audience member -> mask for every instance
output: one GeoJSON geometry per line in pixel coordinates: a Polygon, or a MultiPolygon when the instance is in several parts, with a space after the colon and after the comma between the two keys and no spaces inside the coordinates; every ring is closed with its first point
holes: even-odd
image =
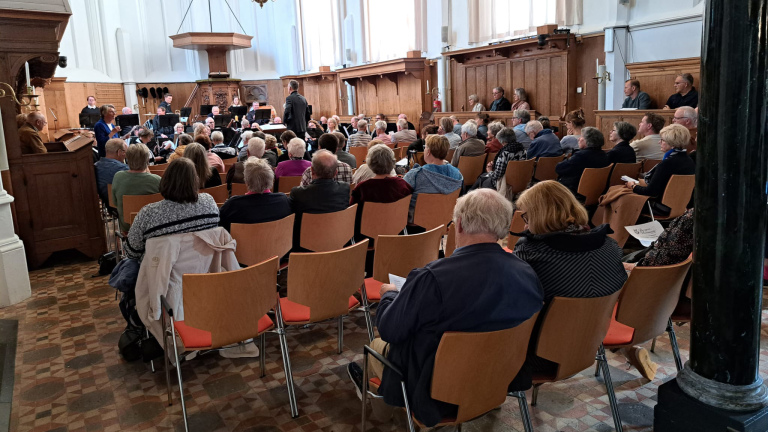
{"type": "Polygon", "coordinates": [[[390,137],[386,131],[387,127],[387,123],[381,120],[380,121],[376,121],[375,126],[375,135],[374,139],[377,139],[381,141],[385,144],[391,144],[392,142],[390,137]]]}
{"type": "Polygon", "coordinates": [[[524,88],[515,88],[513,94],[513,102],[511,108],[512,111],[521,110],[526,110],[530,111],[531,108],[529,103],[527,101],[527,94],[524,88]]]}
{"type": "Polygon", "coordinates": [[[391,141],[393,143],[398,143],[411,144],[417,139],[417,135],[415,130],[408,129],[408,123],[406,119],[398,119],[396,123],[397,127],[397,132],[393,134],[391,141]]]}
{"type": "Polygon", "coordinates": [[[289,155],[289,160],[278,163],[275,173],[276,178],[288,176],[301,176],[304,172],[312,163],[304,159],[304,155],[306,151],[306,145],[304,141],[298,138],[293,138],[288,144],[287,150],[289,155]]]}
{"type": "MultiPolygon", "coordinates": [[[[175,234],[200,231],[215,228],[219,221],[219,215],[218,208],[212,196],[206,193],[199,193],[199,180],[194,164],[188,158],[182,158],[172,161],[166,170],[162,179],[158,177],[160,193],[164,199],[158,202],[145,205],[137,215],[128,233],[128,239],[126,245],[126,253],[128,257],[141,260],[144,254],[146,241],[151,238],[175,234]]],[[[129,159],[131,150],[139,145],[129,147],[129,159]]]]}
{"type": "Polygon", "coordinates": [[[195,142],[203,146],[206,151],[206,156],[209,162],[209,164],[212,168],[216,168],[219,173],[224,173],[226,169],[222,160],[219,156],[211,152],[212,144],[210,138],[206,136],[195,136],[195,142]]]}
{"type": "MultiPolygon", "coordinates": [[[[355,157],[351,154],[343,150],[346,148],[347,140],[343,133],[339,132],[335,132],[331,135],[336,137],[338,143],[335,152],[331,153],[335,153],[339,162],[345,163],[354,169],[357,166],[355,157]]],[[[319,148],[323,148],[322,146],[319,148]]]]}
{"type": "MultiPolygon", "coordinates": [[[[351,184],[353,181],[352,167],[346,163],[341,161],[337,157],[335,181],[351,184]]],[[[338,142],[335,138],[335,134],[325,134],[317,141],[320,148],[335,154],[337,152],[338,142]]],[[[311,184],[313,176],[312,172],[312,168],[311,166],[303,172],[301,186],[305,186],[311,184]]],[[[381,143],[375,140],[370,143],[376,142],[381,143]]]]}
{"type": "Polygon", "coordinates": [[[630,141],[636,136],[637,132],[636,128],[630,123],[622,121],[615,122],[609,136],[609,141],[614,144],[613,148],[606,153],[610,163],[636,163],[636,157],[634,149],[630,145],[630,141]]]}
{"type": "Polygon", "coordinates": [[[413,191],[412,187],[401,178],[391,175],[395,164],[394,151],[385,145],[373,145],[368,151],[366,158],[366,164],[373,173],[373,177],[358,184],[352,192],[350,204],[367,202],[388,203],[397,201],[402,198],[411,194],[413,191]]]}
{"type": "Polygon", "coordinates": [[[526,160],[526,151],[521,144],[517,141],[515,131],[510,128],[504,127],[495,136],[497,140],[501,143],[502,147],[493,161],[489,161],[486,166],[486,173],[479,176],[472,188],[472,189],[483,188],[489,188],[498,189],[499,185],[499,180],[504,180],[508,162],[519,160],[526,160]]]}
{"type": "MultiPolygon", "coordinates": [[[[18,132],[21,145],[21,150],[22,154],[48,153],[39,133],[47,124],[47,120],[43,114],[39,112],[32,112],[23,117],[24,121],[23,125],[19,128],[18,132]]],[[[106,145],[106,139],[104,143],[106,145]]]]}
{"type": "Polygon", "coordinates": [[[219,131],[216,131],[211,134],[211,139],[213,146],[211,149],[211,153],[215,154],[222,160],[222,164],[224,159],[231,159],[237,157],[237,153],[236,149],[224,144],[224,137],[223,133],[219,131]]]}
{"type": "Polygon", "coordinates": [[[477,125],[477,137],[485,142],[487,139],[488,128],[487,126],[489,119],[489,115],[485,113],[477,113],[474,121],[477,125]]]}
{"type": "Polygon", "coordinates": [[[654,113],[648,112],[643,117],[637,131],[645,137],[630,143],[635,153],[637,161],[642,161],[647,159],[654,160],[661,160],[663,157],[663,152],[661,152],[659,147],[660,137],[659,133],[666,123],[664,117],[654,113]]]}
{"type": "Polygon", "coordinates": [[[515,110],[513,113],[512,124],[512,128],[516,133],[518,142],[520,142],[527,151],[532,140],[525,132],[525,127],[531,119],[529,111],[525,110],[515,110]]]}
{"type": "Polygon", "coordinates": [[[579,142],[581,134],[586,122],[583,109],[579,108],[568,113],[565,118],[565,123],[568,134],[561,139],[561,149],[563,150],[563,154],[570,155],[579,150],[579,142]]]}
{"type": "Polygon", "coordinates": [[[542,124],[543,129],[547,129],[552,130],[554,131],[551,126],[549,117],[545,116],[540,116],[536,119],[542,124]]]}
{"type": "Polygon", "coordinates": [[[471,94],[468,99],[469,104],[470,108],[470,111],[477,112],[484,111],[486,110],[485,106],[480,103],[478,95],[474,94],[471,94]]]}
{"type": "MultiPolygon", "coordinates": [[[[499,246],[498,241],[506,237],[513,214],[512,204],[494,190],[474,191],[459,199],[454,210],[457,249],[451,257],[434,261],[423,268],[412,270],[399,293],[392,285],[384,284],[381,288],[382,297],[377,310],[377,326],[380,336],[369,345],[399,369],[405,372],[405,387],[414,416],[420,422],[429,427],[436,425],[441,419],[457,416],[456,406],[431,399],[430,393],[435,354],[443,334],[448,331],[471,332],[489,332],[515,327],[542,309],[541,284],[531,268],[515,256],[507,253],[499,246]]],[[[389,405],[403,405],[401,382],[398,376],[374,359],[369,364],[369,376],[381,379],[379,393],[389,405]]],[[[355,363],[349,363],[348,372],[359,389],[362,384],[362,369],[355,363]]],[[[530,375],[520,379],[530,387],[530,375]]]]}
{"type": "Polygon", "coordinates": [[[108,140],[105,147],[106,156],[94,164],[98,194],[105,206],[109,204],[108,185],[113,183],[113,178],[117,172],[129,170],[129,166],[124,163],[128,146],[122,139],[117,138],[108,140]]]}
{"type": "Polygon", "coordinates": [[[266,160],[250,156],[243,164],[245,182],[248,192],[244,195],[235,195],[229,198],[220,209],[220,218],[219,225],[229,231],[232,223],[252,224],[272,221],[281,219],[291,214],[291,207],[288,197],[283,193],[272,193],[273,184],[275,175],[270,165],[266,160]]]}
{"type": "Polygon", "coordinates": [[[143,144],[135,144],[128,147],[126,154],[126,160],[129,170],[115,173],[112,182],[112,189],[113,199],[117,207],[120,230],[127,233],[131,225],[127,221],[130,216],[123,213],[123,195],[151,195],[159,192],[160,180],[160,176],[150,173],[148,169],[149,149],[143,144]]]}
{"type": "MultiPolygon", "coordinates": [[[[105,157],[105,146],[107,141],[112,138],[119,137],[120,127],[112,124],[116,115],[116,111],[114,106],[110,104],[105,104],[100,107],[100,111],[101,119],[94,125],[93,129],[97,145],[98,152],[100,157],[105,157]]],[[[45,120],[45,116],[41,117],[45,120]]]]}
{"type": "Polygon", "coordinates": [[[184,157],[191,160],[194,164],[198,175],[199,187],[201,189],[209,188],[221,185],[222,184],[219,172],[217,168],[211,166],[204,146],[198,143],[193,143],[188,145],[184,152],[184,157]]]}
{"type": "Polygon", "coordinates": [[[273,135],[266,135],[264,139],[265,145],[265,151],[263,157],[263,159],[267,161],[274,169],[277,165],[277,160],[280,155],[280,151],[277,147],[277,138],[273,135]]]}
{"type": "Polygon", "coordinates": [[[450,146],[447,139],[443,136],[437,135],[427,135],[424,153],[425,166],[415,165],[403,178],[413,189],[412,197],[409,210],[409,222],[413,222],[413,214],[418,193],[439,194],[449,194],[463,187],[463,177],[459,170],[445,161],[450,146]]]}
{"type": "Polygon", "coordinates": [[[493,101],[490,108],[490,111],[508,111],[512,110],[512,106],[509,100],[504,97],[504,89],[501,87],[494,87],[492,90],[493,101]]]}
{"type": "Polygon", "coordinates": [[[663,160],[646,174],[645,179],[646,186],[641,186],[634,182],[627,182],[626,186],[636,194],[658,198],[662,196],[672,175],[695,175],[695,162],[685,153],[690,141],[690,134],[686,128],[678,124],[673,124],[663,128],[660,132],[660,148],[664,153],[663,160]]]}
{"type": "Polygon", "coordinates": [[[439,133],[439,126],[432,124],[423,127],[421,131],[421,137],[409,145],[408,150],[409,153],[414,152],[423,152],[425,148],[425,139],[428,135],[437,134],[439,133]]]}
{"type": "Polygon", "coordinates": [[[484,142],[476,137],[477,133],[477,126],[474,122],[468,121],[461,128],[461,135],[462,141],[454,153],[451,163],[454,167],[458,167],[460,156],[466,156],[470,157],[475,156],[480,156],[485,154],[485,146],[484,142]]]}
{"type": "Polygon", "coordinates": [[[608,157],[602,149],[604,142],[604,137],[602,133],[599,129],[591,127],[586,127],[582,129],[579,139],[579,151],[573,154],[573,156],[557,164],[556,168],[556,172],[559,176],[558,181],[567,187],[575,195],[577,194],[578,186],[585,168],[602,168],[610,165],[608,157]]]}
{"type": "Polygon", "coordinates": [[[694,86],[694,79],[692,75],[688,73],[683,73],[675,78],[674,86],[676,92],[669,97],[664,107],[666,109],[675,109],[684,106],[688,106],[694,108],[698,107],[698,93],[694,86]]]}
{"type": "MultiPolygon", "coordinates": [[[[244,174],[244,161],[240,161],[232,165],[226,175],[226,182],[229,190],[231,190],[232,183],[245,183],[244,174]]],[[[247,146],[245,147],[246,151],[245,160],[251,157],[255,157],[261,159],[265,153],[265,141],[257,137],[249,139],[247,146]]]]}
{"type": "Polygon", "coordinates": [[[461,129],[462,125],[461,123],[455,115],[452,115],[448,118],[450,118],[453,124],[453,133],[460,135],[461,133],[461,129]]]}
{"type": "Polygon", "coordinates": [[[504,123],[499,121],[495,121],[490,123],[488,127],[488,137],[487,142],[485,146],[485,153],[497,153],[502,149],[502,145],[496,137],[500,130],[505,127],[504,123]]]}
{"type": "Polygon", "coordinates": [[[176,159],[183,157],[183,153],[186,148],[186,146],[193,142],[193,137],[187,134],[183,134],[179,136],[176,148],[173,153],[169,155],[168,161],[170,162],[176,159]]]}
{"type": "Polygon", "coordinates": [[[562,150],[560,145],[560,141],[551,129],[545,129],[540,122],[535,120],[527,123],[525,127],[525,132],[532,141],[527,151],[527,158],[531,159],[541,157],[552,157],[562,155],[562,150]]]}
{"type": "MultiPolygon", "coordinates": [[[[370,166],[363,164],[357,168],[352,177],[352,184],[357,185],[369,179],[374,177],[375,175],[370,166]]],[[[383,145],[382,141],[376,140],[371,140],[368,145],[368,152],[370,152],[370,149],[378,145],[383,145]]],[[[396,176],[397,174],[393,165],[393,167],[390,173],[391,176],[396,176]]]]}
{"type": "Polygon", "coordinates": [[[640,90],[640,82],[635,79],[630,79],[624,82],[624,93],[626,97],[623,102],[622,109],[629,108],[644,110],[650,108],[651,102],[650,97],[647,93],[640,90]]]}
{"type": "Polygon", "coordinates": [[[453,132],[454,123],[450,117],[443,117],[439,120],[440,124],[438,134],[443,135],[447,138],[450,144],[450,148],[456,149],[460,145],[462,140],[460,136],[453,132]]]}
{"type": "Polygon", "coordinates": [[[371,136],[368,134],[367,129],[368,124],[367,121],[361,119],[357,121],[357,125],[358,131],[350,135],[348,142],[349,147],[357,147],[366,146],[371,139],[371,136]]]}
{"type": "Polygon", "coordinates": [[[697,135],[697,131],[698,115],[697,110],[688,106],[684,106],[677,109],[673,117],[672,123],[684,126],[690,132],[690,141],[687,149],[690,157],[695,158],[691,153],[695,152],[697,147],[696,139],[697,135]]]}

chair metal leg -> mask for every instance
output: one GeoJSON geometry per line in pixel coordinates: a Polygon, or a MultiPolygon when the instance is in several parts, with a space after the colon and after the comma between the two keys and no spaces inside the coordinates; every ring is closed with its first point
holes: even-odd
{"type": "Polygon", "coordinates": [[[667,330],[670,340],[671,344],[676,367],[678,373],[683,369],[683,365],[679,351],[679,348],[677,342],[675,333],[672,322],[670,317],[668,323],[667,330]]]}
{"type": "Polygon", "coordinates": [[[167,326],[166,324],[165,313],[163,312],[161,316],[162,330],[163,338],[164,362],[166,379],[167,389],[168,405],[171,406],[172,404],[172,394],[170,380],[170,364],[167,340],[168,340],[167,326]]]}
{"type": "MultiPolygon", "coordinates": [[[[526,396],[524,391],[509,393],[518,399],[518,403],[520,408],[521,416],[524,427],[525,432],[533,432],[533,428],[528,407],[526,396]]],[[[534,391],[536,391],[538,387],[534,387],[534,391]]]]}
{"type": "MultiPolygon", "coordinates": [[[[154,362],[153,360],[150,360],[150,364],[152,373],[155,373],[155,369],[154,362]]],[[[145,334],[147,339],[149,339],[150,335],[148,330],[145,326],[145,334]]]]}
{"type": "Polygon", "coordinates": [[[596,362],[595,372],[594,376],[597,377],[601,376],[600,375],[600,366],[601,366],[599,361],[596,362]]]}
{"type": "Polygon", "coordinates": [[[618,405],[615,394],[605,353],[604,346],[601,344],[598,350],[598,363],[602,366],[603,370],[604,380],[614,421],[616,432],[623,432],[623,429],[618,409],[618,405]]]}
{"type": "Polygon", "coordinates": [[[537,404],[537,400],[539,388],[542,384],[534,384],[533,386],[532,393],[532,397],[531,406],[536,406],[537,404]]]}
{"type": "Polygon", "coordinates": [[[405,384],[402,380],[401,385],[402,392],[404,399],[405,406],[409,429],[410,432],[415,432],[414,424],[408,400],[407,395],[405,384]]]}
{"type": "Polygon", "coordinates": [[[284,368],[286,377],[286,381],[292,418],[298,418],[298,412],[293,380],[291,367],[287,344],[285,328],[279,300],[278,298],[275,309],[278,327],[277,332],[279,337],[284,368]]]}
{"type": "Polygon", "coordinates": [[[180,393],[180,397],[182,408],[184,423],[185,431],[189,432],[187,415],[184,397],[183,393],[183,389],[182,376],[180,368],[180,363],[176,341],[175,336],[175,328],[173,319],[170,319],[171,329],[171,336],[173,344],[173,352],[175,357],[177,374],[179,385],[180,393]]]}
{"type": "Polygon", "coordinates": [[[260,369],[260,377],[262,378],[266,375],[265,366],[265,343],[266,333],[263,333],[259,338],[258,346],[259,346],[260,369]]]}
{"type": "Polygon", "coordinates": [[[651,347],[649,351],[655,353],[656,341],[656,337],[654,337],[652,341],[651,347]]]}
{"type": "Polygon", "coordinates": [[[368,369],[368,354],[364,350],[363,365],[363,379],[361,393],[362,406],[361,425],[361,432],[366,432],[366,414],[368,391],[369,386],[368,369]]]}
{"type": "Polygon", "coordinates": [[[370,305],[367,296],[365,285],[363,285],[361,289],[361,297],[363,305],[363,309],[365,317],[369,338],[369,342],[374,340],[374,334],[373,325],[370,313],[370,305]]]}
{"type": "Polygon", "coordinates": [[[342,354],[343,338],[343,333],[344,317],[339,315],[338,320],[338,345],[337,350],[338,354],[342,354]]]}

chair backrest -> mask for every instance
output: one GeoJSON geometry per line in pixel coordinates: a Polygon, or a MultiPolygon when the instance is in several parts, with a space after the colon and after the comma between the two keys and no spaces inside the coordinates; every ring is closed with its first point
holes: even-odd
{"type": "Polygon", "coordinates": [[[592,298],[573,298],[555,297],[550,303],[543,318],[539,333],[536,337],[536,355],[559,364],[555,380],[565,379],[595,364],[595,353],[606,335],[611,319],[612,312],[621,291],[608,296],[592,298]]]}
{"type": "Polygon", "coordinates": [[[273,256],[281,258],[287,254],[292,247],[293,235],[293,227],[295,215],[291,214],[282,219],[274,221],[255,224],[247,224],[231,223],[230,233],[237,242],[235,254],[239,263],[250,266],[261,262],[273,256]]]}
{"type": "Polygon", "coordinates": [[[394,150],[396,160],[398,161],[406,157],[407,153],[407,149],[409,144],[405,143],[397,143],[398,147],[397,146],[394,150]]]}
{"type": "Polygon", "coordinates": [[[376,249],[373,267],[373,279],[382,282],[388,282],[390,273],[402,277],[407,277],[411,270],[425,266],[438,258],[440,242],[444,229],[442,225],[426,232],[407,236],[385,235],[379,236],[376,242],[376,249]]]}
{"type": "Polygon", "coordinates": [[[603,194],[606,189],[607,182],[612,169],[612,165],[602,168],[586,168],[583,173],[580,180],[577,192],[585,197],[584,206],[596,205],[600,196],[603,194]]]}
{"type": "Polygon", "coordinates": [[[390,143],[388,144],[384,144],[388,147],[393,150],[395,149],[396,144],[394,143],[390,143]]]}
{"type": "Polygon", "coordinates": [[[456,148],[452,148],[448,150],[445,160],[449,161],[448,162],[452,161],[454,154],[455,154],[456,148]]]}
{"type": "Polygon", "coordinates": [[[206,193],[212,196],[216,203],[225,203],[229,196],[229,192],[226,184],[223,184],[218,186],[208,188],[204,188],[199,190],[200,193],[206,193]]]}
{"type": "Polygon", "coordinates": [[[491,153],[487,153],[486,156],[485,165],[490,162],[493,162],[498,154],[498,152],[495,152],[491,153]]]}
{"type": "Polygon", "coordinates": [[[663,333],[666,329],[668,321],[677,304],[685,277],[691,264],[692,258],[688,257],[685,261],[674,265],[664,266],[635,267],[632,271],[622,290],[622,294],[619,300],[616,315],[616,320],[621,323],[634,328],[633,344],[647,341],[663,333]]]}
{"type": "Polygon", "coordinates": [[[155,165],[149,166],[149,169],[150,173],[155,174],[162,176],[169,164],[165,164],[155,165]]]}
{"type": "Polygon", "coordinates": [[[524,231],[525,223],[522,216],[523,212],[518,210],[517,209],[514,213],[509,229],[510,233],[507,237],[507,249],[513,250],[515,245],[520,237],[510,234],[513,233],[520,233],[524,231]]]}
{"type": "Polygon", "coordinates": [[[367,147],[363,146],[356,147],[350,147],[348,152],[355,157],[357,167],[360,167],[365,161],[368,151],[367,147]]]}
{"type": "Polygon", "coordinates": [[[444,252],[444,256],[447,258],[450,257],[456,248],[456,227],[454,223],[450,223],[447,233],[446,240],[443,248],[444,252]]]}
{"type": "Polygon", "coordinates": [[[460,423],[470,420],[503,404],[506,398],[508,385],[514,380],[525,360],[529,340],[539,312],[514,328],[496,331],[476,333],[462,332],[447,332],[443,334],[436,353],[431,388],[431,398],[459,406],[455,422],[460,423]]]}
{"type": "Polygon", "coordinates": [[[349,297],[355,293],[363,284],[365,276],[365,262],[368,243],[367,239],[343,249],[326,252],[302,253],[292,253],[290,257],[291,267],[288,273],[288,284],[287,295],[289,300],[303,305],[310,308],[310,322],[316,322],[348,314],[349,310],[349,297]]]}
{"type": "Polygon", "coordinates": [[[108,185],[107,183],[108,201],[108,205],[113,208],[116,208],[116,204],[114,200],[114,197],[112,193],[112,185],[110,182],[108,185]]]}
{"type": "Polygon", "coordinates": [[[232,157],[234,158],[223,159],[223,163],[225,168],[225,174],[230,168],[230,167],[237,163],[237,157],[232,157]]]}
{"type": "Polygon", "coordinates": [[[325,252],[341,249],[353,238],[357,208],[357,203],[345,209],[337,212],[316,214],[310,213],[302,213],[299,243],[301,247],[314,252],[325,252]]]}
{"type": "Polygon", "coordinates": [[[408,213],[411,197],[410,195],[392,203],[386,203],[364,202],[362,206],[362,211],[360,221],[360,233],[373,239],[376,244],[377,242],[376,238],[381,235],[396,235],[402,231],[407,225],[408,213]]]}
{"type": "Polygon", "coordinates": [[[234,183],[234,181],[231,185],[231,196],[241,195],[245,195],[247,192],[247,186],[243,183],[234,183]]]}
{"type": "Polygon", "coordinates": [[[620,179],[625,175],[637,180],[639,177],[641,170],[642,162],[635,163],[615,163],[612,171],[609,182],[609,187],[619,185],[627,183],[620,179]]]}
{"type": "Polygon", "coordinates": [[[642,172],[646,173],[648,172],[662,161],[662,160],[645,159],[646,160],[643,161],[642,172]]]}
{"type": "Polygon", "coordinates": [[[221,172],[223,173],[219,173],[219,177],[220,177],[222,183],[226,183],[227,179],[227,173],[225,172],[221,172]]]}
{"type": "Polygon", "coordinates": [[[432,194],[422,193],[418,194],[414,208],[413,223],[426,229],[431,229],[441,225],[447,226],[452,219],[455,205],[459,195],[460,190],[459,189],[449,194],[432,194]]]}
{"type": "Polygon", "coordinates": [[[514,160],[508,162],[505,174],[505,178],[509,189],[508,194],[512,195],[517,194],[525,190],[530,182],[533,176],[536,160],[514,160]]]}
{"type": "Polygon", "coordinates": [[[132,224],[136,215],[145,205],[156,202],[162,201],[164,197],[159,193],[148,195],[123,195],[122,199],[123,201],[123,220],[132,224]]]}
{"type": "Polygon", "coordinates": [[[468,186],[474,184],[477,179],[484,170],[486,154],[476,156],[460,156],[458,166],[459,170],[463,176],[464,180],[464,184],[468,186]]]}
{"type": "MultiPolygon", "coordinates": [[[[417,152],[415,156],[415,162],[419,164],[420,166],[424,166],[426,163],[424,159],[424,153],[423,151],[421,152],[417,152]]],[[[452,155],[449,149],[449,153],[452,157],[452,155]]],[[[448,159],[449,161],[451,160],[449,159],[448,159]]]]}
{"type": "Polygon", "coordinates": [[[275,179],[277,184],[277,192],[289,194],[293,187],[300,186],[301,182],[302,176],[283,176],[275,179]]]}
{"type": "Polygon", "coordinates": [[[564,160],[566,156],[555,156],[553,157],[542,157],[538,158],[534,175],[535,179],[540,181],[551,180],[557,180],[556,165],[564,160]]]}
{"type": "Polygon", "coordinates": [[[182,275],[184,316],[186,325],[211,333],[212,348],[224,346],[255,337],[259,334],[259,321],[276,303],[275,287],[277,282],[275,268],[279,259],[273,256],[272,258],[247,268],[228,272],[200,274],[186,274],[182,275]]]}
{"type": "Polygon", "coordinates": [[[695,175],[672,175],[665,189],[661,202],[663,204],[670,207],[670,212],[667,218],[671,219],[680,216],[687,210],[687,206],[690,201],[695,185],[695,175]]]}

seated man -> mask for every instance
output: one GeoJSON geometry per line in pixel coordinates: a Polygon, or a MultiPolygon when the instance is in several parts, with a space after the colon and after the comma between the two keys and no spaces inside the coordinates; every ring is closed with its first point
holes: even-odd
{"type": "Polygon", "coordinates": [[[47,153],[47,149],[44,145],[39,133],[44,128],[47,123],[45,116],[39,112],[31,112],[26,117],[26,121],[18,130],[22,154],[47,153]]]}
{"type": "Polygon", "coordinates": [[[234,148],[229,146],[224,143],[224,134],[220,131],[214,131],[211,135],[211,139],[213,146],[211,150],[212,153],[217,155],[221,160],[227,159],[236,158],[237,154],[237,150],[234,148]]]}
{"type": "Polygon", "coordinates": [[[545,129],[541,122],[533,120],[527,123],[525,127],[525,132],[532,141],[527,151],[527,157],[530,159],[541,157],[552,157],[562,155],[562,150],[560,145],[560,141],[551,129],[545,129]]]}
{"type": "MultiPolygon", "coordinates": [[[[336,181],[351,184],[353,180],[352,169],[347,163],[337,160],[336,163],[336,172],[334,177],[336,181]]],[[[320,149],[327,150],[333,154],[337,154],[338,144],[338,138],[333,134],[322,134],[318,140],[318,145],[320,149]]],[[[302,175],[301,186],[306,186],[312,183],[314,176],[312,172],[313,168],[313,165],[306,169],[302,175]]]]}
{"type": "Polygon", "coordinates": [[[511,102],[504,97],[504,88],[500,87],[494,87],[492,90],[493,101],[490,108],[490,111],[510,111],[512,108],[511,102]]]}
{"type": "Polygon", "coordinates": [[[348,147],[356,147],[367,146],[368,142],[373,138],[367,133],[368,122],[362,119],[357,121],[357,125],[358,131],[353,134],[351,134],[348,140],[348,147]]]}
{"type": "Polygon", "coordinates": [[[659,134],[665,123],[664,117],[654,113],[645,113],[638,127],[638,133],[643,135],[643,138],[630,143],[635,152],[637,161],[642,161],[646,159],[655,160],[662,160],[664,155],[660,148],[660,138],[659,134]]]}
{"type": "Polygon", "coordinates": [[[335,153],[337,157],[338,161],[348,164],[353,169],[357,167],[356,164],[357,163],[355,157],[351,154],[343,150],[346,148],[347,138],[343,132],[335,132],[330,135],[336,136],[338,142],[337,149],[335,153]]]}
{"type": "Polygon", "coordinates": [[[397,127],[397,132],[393,135],[391,139],[392,143],[406,143],[410,144],[417,139],[417,135],[415,130],[408,129],[408,124],[407,120],[403,119],[398,119],[396,123],[397,127]]]}
{"type": "Polygon", "coordinates": [[[516,134],[517,141],[521,143],[527,151],[532,141],[532,139],[526,134],[525,129],[526,124],[531,120],[530,112],[526,110],[515,110],[513,113],[513,117],[511,126],[516,134]]]}
{"type": "MultiPolygon", "coordinates": [[[[376,317],[380,338],[373,340],[369,346],[382,354],[402,372],[411,408],[416,419],[430,427],[447,417],[456,416],[456,406],[431,399],[430,390],[435,356],[442,334],[449,331],[468,332],[487,332],[512,328],[527,320],[542,308],[543,300],[542,287],[533,269],[523,261],[503,250],[497,241],[507,236],[514,209],[510,202],[494,190],[484,189],[471,192],[457,201],[454,211],[457,250],[449,258],[439,259],[422,268],[411,271],[401,291],[397,291],[393,285],[385,284],[380,288],[382,296],[376,317]]],[[[369,367],[369,376],[381,379],[379,393],[389,405],[404,406],[399,376],[372,358],[369,367]]],[[[362,389],[362,369],[355,363],[349,363],[348,371],[358,389],[362,389]]],[[[515,381],[530,384],[530,378],[517,377],[515,381]]]]}
{"type": "MultiPolygon", "coordinates": [[[[247,142],[245,159],[247,160],[251,157],[262,158],[264,155],[266,147],[265,141],[261,138],[257,137],[253,137],[247,142]]],[[[231,166],[226,176],[226,182],[228,187],[231,191],[231,183],[245,183],[244,174],[244,161],[240,162],[237,162],[231,166]]]]}
{"type": "Polygon", "coordinates": [[[128,146],[122,139],[114,138],[107,141],[105,148],[106,155],[94,164],[98,195],[104,204],[108,205],[109,201],[108,190],[108,185],[112,184],[114,176],[118,172],[130,169],[124,162],[126,155],[128,146]]]}
{"type": "Polygon", "coordinates": [[[640,91],[640,82],[635,79],[630,79],[625,82],[624,89],[624,93],[626,97],[622,105],[622,108],[631,108],[643,110],[645,109],[649,109],[651,104],[650,96],[645,92],[640,91]]]}
{"type": "Polygon", "coordinates": [[[676,91],[674,94],[669,97],[664,107],[666,109],[674,109],[685,106],[696,108],[698,104],[698,93],[694,86],[694,79],[692,75],[688,73],[683,73],[675,78],[674,86],[676,91]]]}
{"type": "Polygon", "coordinates": [[[220,209],[220,216],[219,225],[229,231],[232,223],[238,223],[249,224],[267,222],[281,219],[291,214],[290,204],[288,198],[284,193],[271,193],[274,180],[274,172],[266,160],[251,157],[244,162],[244,178],[248,191],[246,195],[231,196],[220,209]]]}
{"type": "Polygon", "coordinates": [[[403,179],[413,188],[412,198],[409,209],[409,222],[413,222],[413,217],[418,193],[439,194],[449,194],[461,188],[463,184],[463,177],[460,171],[452,165],[444,162],[450,146],[448,141],[444,136],[436,135],[427,135],[425,142],[424,157],[425,165],[421,166],[415,165],[413,169],[407,172],[403,179]]]}
{"type": "Polygon", "coordinates": [[[451,163],[453,166],[458,167],[460,156],[479,156],[485,154],[485,143],[481,140],[477,138],[477,125],[472,121],[468,121],[463,125],[461,127],[461,137],[462,141],[454,153],[451,163]]]}

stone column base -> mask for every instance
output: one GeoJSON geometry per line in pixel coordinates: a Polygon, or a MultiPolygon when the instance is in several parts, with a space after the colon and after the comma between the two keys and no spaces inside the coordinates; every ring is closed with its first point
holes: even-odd
{"type": "Polygon", "coordinates": [[[14,235],[12,240],[7,243],[0,245],[0,307],[6,307],[20,302],[27,299],[31,296],[31,290],[26,258],[23,242],[18,237],[14,235]]]}

